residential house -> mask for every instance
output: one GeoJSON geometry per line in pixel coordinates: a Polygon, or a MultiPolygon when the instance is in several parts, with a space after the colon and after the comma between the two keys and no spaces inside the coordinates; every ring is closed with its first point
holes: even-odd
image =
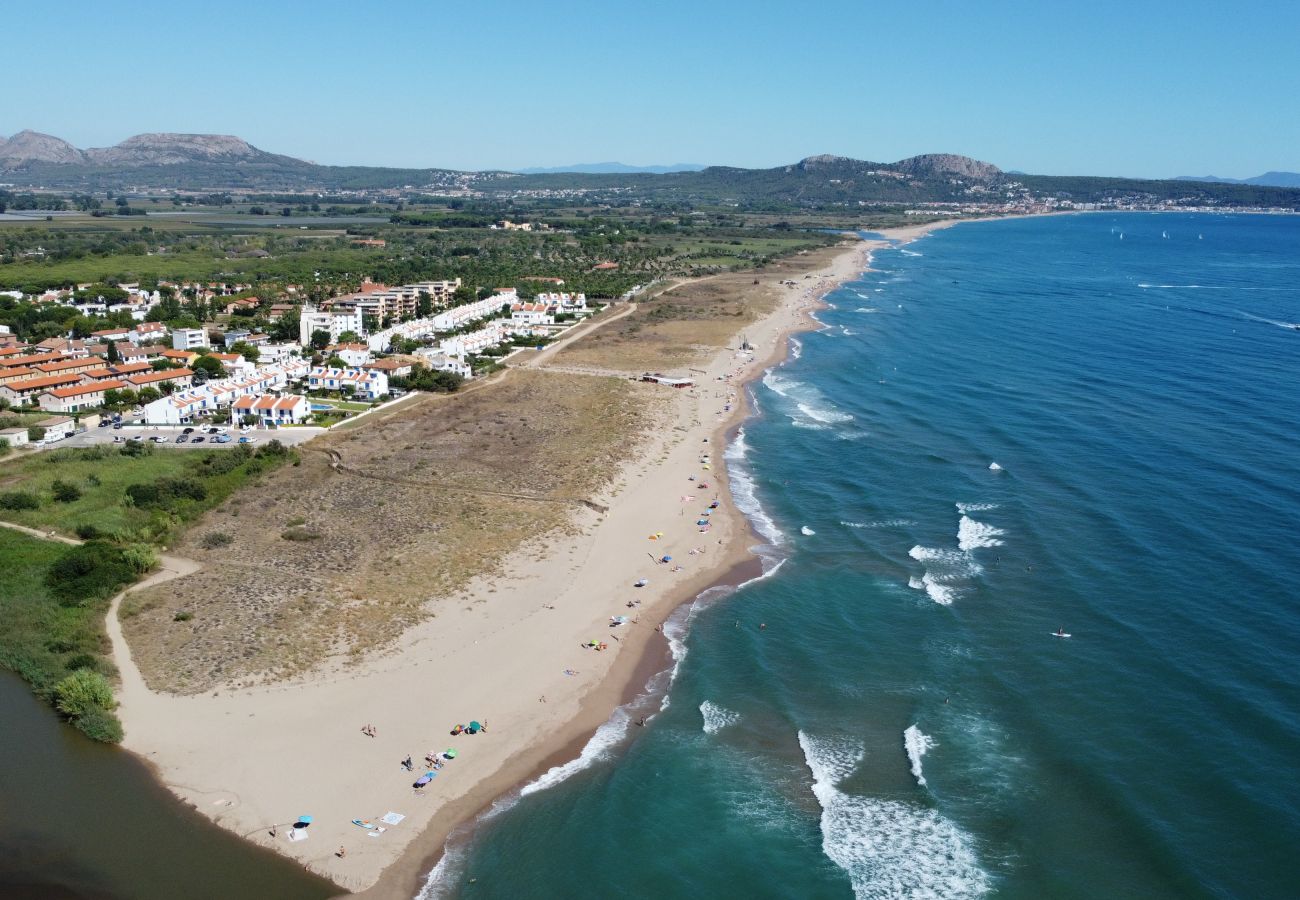
{"type": "Polygon", "coordinates": [[[308,385],[312,390],[323,391],[342,391],[351,386],[353,395],[361,399],[373,400],[388,393],[388,382],[387,375],[380,371],[351,368],[344,369],[320,367],[315,367],[308,372],[308,385]]]}
{"type": "Polygon", "coordinates": [[[288,395],[282,396],[266,395],[250,396],[239,397],[232,405],[232,413],[238,419],[250,414],[256,416],[261,424],[269,426],[277,426],[287,424],[299,424],[306,421],[311,412],[308,400],[301,395],[288,395]]]}
{"type": "Polygon", "coordinates": [[[80,359],[69,359],[46,363],[33,364],[32,368],[46,375],[79,374],[102,366],[101,361],[93,356],[80,359]]]}
{"type": "Polygon", "coordinates": [[[101,342],[114,342],[128,340],[134,332],[132,328],[120,327],[115,327],[92,332],[90,337],[101,342]]]}
{"type": "Polygon", "coordinates": [[[75,422],[71,417],[63,416],[53,416],[34,422],[34,427],[43,429],[45,433],[43,442],[47,444],[70,437],[76,433],[77,427],[75,422]]]}
{"type": "Polygon", "coordinates": [[[330,346],[325,351],[327,356],[339,356],[348,367],[360,367],[371,360],[371,355],[369,345],[362,343],[344,343],[330,346]]]}
{"type": "Polygon", "coordinates": [[[256,369],[255,365],[244,358],[242,354],[222,353],[217,353],[206,354],[211,358],[218,360],[225,370],[228,376],[237,377],[247,377],[253,374],[256,369]]]}
{"type": "Polygon", "coordinates": [[[84,381],[91,382],[121,379],[127,376],[153,371],[151,365],[146,362],[138,362],[134,363],[126,363],[109,366],[103,366],[80,373],[84,381]]]}
{"type": "Polygon", "coordinates": [[[82,377],[78,374],[64,374],[29,378],[0,385],[0,396],[14,405],[27,405],[35,403],[40,394],[47,390],[81,383],[82,377]]]}
{"type": "Polygon", "coordinates": [[[555,316],[552,307],[546,303],[520,302],[512,305],[511,322],[521,325],[549,325],[555,323],[555,316]]]}
{"type": "Polygon", "coordinates": [[[199,328],[190,328],[188,329],[177,329],[172,332],[172,345],[174,349],[185,350],[200,348],[206,348],[210,346],[205,329],[199,328]]]}
{"type": "Polygon", "coordinates": [[[184,366],[190,366],[198,359],[199,355],[196,351],[189,350],[165,349],[158,353],[159,357],[174,363],[178,363],[184,366]]]}
{"type": "Polygon", "coordinates": [[[451,372],[467,379],[472,376],[472,368],[464,358],[448,355],[439,351],[427,348],[417,351],[416,354],[426,366],[434,370],[451,372]]]}
{"type": "Polygon", "coordinates": [[[40,408],[49,412],[73,413],[88,409],[95,409],[103,405],[106,391],[128,387],[123,381],[117,380],[85,383],[50,389],[42,393],[38,399],[40,408]]]}
{"type": "Polygon", "coordinates": [[[388,357],[365,363],[362,368],[384,373],[387,378],[400,377],[409,377],[413,370],[413,363],[408,357],[388,357]]]}
{"type": "Polygon", "coordinates": [[[161,322],[143,322],[135,326],[130,340],[138,345],[167,339],[171,335],[166,325],[161,322]]]}
{"type": "Polygon", "coordinates": [[[138,391],[146,387],[153,387],[159,389],[165,384],[171,384],[178,389],[184,389],[190,387],[194,371],[187,368],[169,369],[144,372],[127,376],[125,380],[131,389],[138,391]]]}
{"type": "Polygon", "coordinates": [[[232,329],[225,332],[223,336],[223,342],[226,349],[230,349],[236,343],[247,340],[251,333],[250,331],[242,329],[232,329]]]}
{"type": "Polygon", "coordinates": [[[12,427],[0,429],[0,440],[6,441],[10,448],[14,448],[24,446],[29,443],[28,429],[25,427],[12,427]]]}
{"type": "Polygon", "coordinates": [[[36,365],[74,358],[73,354],[65,352],[46,352],[41,353],[13,355],[0,357],[0,369],[24,368],[36,365]]]}
{"type": "Polygon", "coordinates": [[[329,336],[329,343],[337,343],[340,335],[350,330],[360,336],[366,332],[361,311],[321,311],[311,306],[304,306],[300,314],[299,329],[300,344],[305,347],[310,345],[312,334],[317,331],[325,331],[329,336]]]}

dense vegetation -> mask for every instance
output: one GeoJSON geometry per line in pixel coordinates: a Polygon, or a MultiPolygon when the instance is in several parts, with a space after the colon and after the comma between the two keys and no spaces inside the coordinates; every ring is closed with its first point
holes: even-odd
{"type": "Polygon", "coordinates": [[[61,449],[7,462],[0,469],[7,488],[0,496],[0,519],[80,538],[85,542],[75,546],[35,538],[0,527],[0,621],[0,664],[16,672],[90,737],[111,742],[122,739],[121,727],[115,716],[110,679],[114,672],[103,620],[112,596],[158,564],[156,548],[169,544],[179,529],[266,468],[294,458],[293,453],[274,440],[255,451],[247,444],[218,451],[156,452],[150,444],[61,449]]]}

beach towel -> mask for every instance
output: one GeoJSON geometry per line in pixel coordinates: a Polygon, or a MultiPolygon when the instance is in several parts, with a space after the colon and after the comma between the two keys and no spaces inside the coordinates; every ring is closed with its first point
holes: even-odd
{"type": "Polygon", "coordinates": [[[353,819],[352,822],[355,825],[362,827],[366,829],[372,829],[375,827],[374,824],[366,820],[357,819],[353,819]]]}
{"type": "Polygon", "coordinates": [[[308,839],[309,835],[306,829],[291,829],[286,832],[286,836],[289,841],[295,842],[308,839]]]}
{"type": "Polygon", "coordinates": [[[405,815],[394,812],[388,812],[379,820],[389,825],[396,825],[405,819],[405,815]]]}

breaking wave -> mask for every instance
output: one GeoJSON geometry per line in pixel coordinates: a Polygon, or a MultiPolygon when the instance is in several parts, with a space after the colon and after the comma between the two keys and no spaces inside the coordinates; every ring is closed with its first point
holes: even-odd
{"type": "Polygon", "coordinates": [[[975,549],[999,546],[1005,543],[999,538],[1004,535],[1005,531],[989,524],[980,522],[963,515],[960,520],[958,531],[958,548],[966,553],[975,549]]]}
{"type": "Polygon", "coordinates": [[[969,898],[983,896],[990,888],[990,878],[980,867],[970,835],[934,810],[902,802],[848,794],[838,787],[855,771],[863,757],[863,748],[850,742],[815,738],[800,730],[798,740],[813,779],[812,790],[821,808],[822,849],[826,856],[847,873],[855,896],[861,900],[884,900],[890,898],[969,898]]]}
{"type": "Polygon", "coordinates": [[[707,734],[715,734],[724,728],[736,723],[740,719],[740,715],[706,700],[699,706],[703,721],[702,731],[707,734]]]}
{"type": "Polygon", "coordinates": [[[904,730],[903,739],[904,747],[910,763],[911,771],[919,786],[923,787],[927,785],[923,772],[922,759],[925,754],[935,746],[933,739],[920,731],[915,723],[904,730]]]}

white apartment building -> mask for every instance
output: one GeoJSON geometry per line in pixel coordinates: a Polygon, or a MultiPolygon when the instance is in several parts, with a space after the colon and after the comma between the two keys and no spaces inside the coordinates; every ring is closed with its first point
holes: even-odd
{"type": "Polygon", "coordinates": [[[349,330],[360,336],[365,334],[363,318],[361,311],[337,311],[323,312],[312,306],[303,306],[300,316],[300,344],[305,347],[310,344],[312,334],[316,331],[325,331],[330,335],[329,343],[338,343],[339,336],[349,330]]]}
{"type": "Polygon", "coordinates": [[[177,329],[172,332],[172,348],[179,350],[189,350],[210,347],[205,329],[200,328],[191,329],[177,329]]]}

